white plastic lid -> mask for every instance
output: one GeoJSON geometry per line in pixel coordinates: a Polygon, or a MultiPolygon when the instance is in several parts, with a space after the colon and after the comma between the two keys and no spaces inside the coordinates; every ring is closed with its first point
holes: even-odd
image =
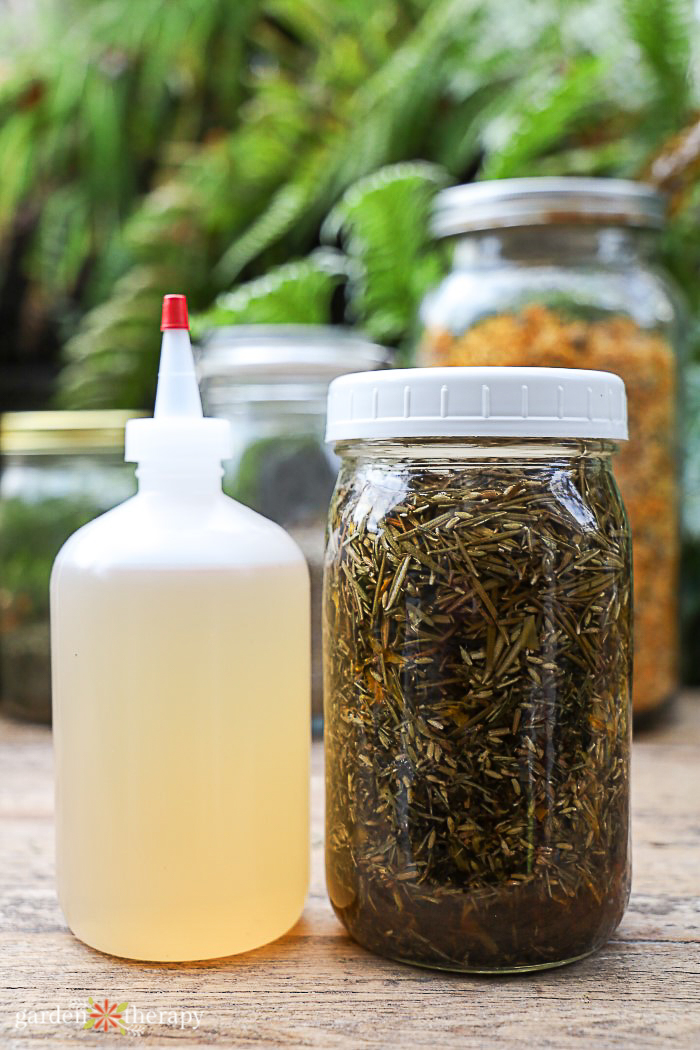
{"type": "Polygon", "coordinates": [[[628,438],[625,386],[620,377],[604,371],[531,367],[446,367],[396,370],[350,374],[336,379],[329,388],[326,441],[415,437],[513,437],[593,438],[620,441],[628,438]]]}

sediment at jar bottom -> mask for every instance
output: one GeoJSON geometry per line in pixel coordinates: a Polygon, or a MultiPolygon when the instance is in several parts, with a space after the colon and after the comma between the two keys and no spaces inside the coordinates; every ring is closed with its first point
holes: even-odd
{"type": "Polygon", "coordinates": [[[630,559],[628,524],[607,461],[591,456],[548,464],[421,465],[375,461],[343,468],[331,508],[324,601],[327,795],[326,848],[329,893],[335,909],[355,939],[384,955],[446,968],[495,970],[550,965],[583,955],[602,944],[621,919],[629,888],[629,785],[630,559]]]}
{"type": "Polygon", "coordinates": [[[605,944],[620,923],[629,898],[630,878],[629,866],[624,858],[622,867],[611,873],[608,885],[581,889],[574,898],[552,899],[545,884],[537,881],[478,894],[436,891],[433,900],[426,901],[420,894],[415,902],[405,886],[405,903],[370,880],[358,879],[353,903],[343,907],[335,903],[331,859],[328,877],[329,894],[334,911],[352,937],[365,948],[388,957],[425,966],[465,972],[498,972],[545,967],[570,962],[594,951],[605,944]]]}
{"type": "Polygon", "coordinates": [[[676,362],[673,348],[661,334],[641,328],[632,319],[620,316],[589,320],[571,318],[536,303],[518,312],[506,312],[480,320],[461,335],[435,328],[425,331],[420,351],[424,364],[456,366],[534,366],[595,369],[615,373],[625,381],[628,405],[630,440],[621,447],[614,466],[631,525],[634,549],[635,656],[633,703],[635,713],[645,713],[663,706],[678,690],[678,583],[679,545],[676,395],[676,362]]]}

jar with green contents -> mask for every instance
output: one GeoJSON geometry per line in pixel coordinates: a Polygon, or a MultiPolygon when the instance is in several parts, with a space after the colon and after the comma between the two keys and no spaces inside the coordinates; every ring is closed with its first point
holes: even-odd
{"type": "Polygon", "coordinates": [[[343,377],[330,387],[327,435],[343,461],[330,509],[324,584],[324,652],[327,884],[332,906],[353,937],[364,946],[398,960],[456,971],[503,972],[544,968],[573,961],[600,947],[617,927],[626,906],[630,887],[629,824],[631,553],[628,521],[611,468],[616,444],[627,436],[624,383],[604,372],[530,368],[414,369],[343,377]]]}
{"type": "Polygon", "coordinates": [[[51,719],[51,694],[49,636],[49,580],[51,567],[60,547],[76,529],[131,495],[136,487],[133,466],[123,462],[124,427],[126,419],[139,413],[119,411],[94,411],[86,412],[34,412],[5,414],[0,421],[0,688],[0,708],[8,715],[46,723],[51,719]]]}

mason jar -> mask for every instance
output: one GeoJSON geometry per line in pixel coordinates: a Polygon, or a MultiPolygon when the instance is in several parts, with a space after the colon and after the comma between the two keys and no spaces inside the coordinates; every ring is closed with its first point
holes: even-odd
{"type": "Polygon", "coordinates": [[[408,370],[343,377],[330,385],[327,435],[343,461],[330,508],[324,582],[324,647],[327,886],[333,908],[352,936],[363,946],[396,960],[449,970],[479,972],[534,970],[571,962],[602,946],[620,922],[630,893],[629,800],[631,632],[631,555],[628,522],[611,466],[616,444],[627,437],[624,385],[617,376],[595,371],[526,368],[449,368],[408,370]]]}
{"type": "Polygon", "coordinates": [[[616,460],[615,471],[630,518],[634,547],[635,647],[634,711],[637,718],[660,710],[676,693],[679,679],[678,626],[679,501],[677,447],[676,349],[680,330],[678,299],[655,261],[664,212],[662,200],[650,186],[611,179],[529,178],[478,183],[449,189],[438,195],[433,219],[434,235],[443,239],[452,264],[448,276],[426,299],[422,308],[421,364],[443,366],[541,366],[598,369],[621,375],[626,385],[629,408],[630,441],[616,460]]]}
{"type": "Polygon", "coordinates": [[[326,400],[330,381],[341,374],[385,367],[389,362],[390,352],[354,332],[339,327],[295,325],[248,325],[211,330],[203,340],[197,361],[206,414],[228,418],[233,423],[234,449],[232,458],[224,464],[224,485],[226,493],[284,527],[301,547],[310,569],[312,618],[312,718],[315,731],[320,732],[322,722],[321,599],[324,535],[328,504],[337,475],[338,461],[324,443],[326,400]]]}
{"type": "Polygon", "coordinates": [[[123,462],[123,441],[125,420],[138,412],[91,411],[87,412],[33,412],[5,414],[0,421],[0,691],[0,706],[5,714],[40,722],[51,721],[51,685],[49,639],[49,581],[51,566],[61,546],[75,530],[136,492],[134,466],[123,462]]]}

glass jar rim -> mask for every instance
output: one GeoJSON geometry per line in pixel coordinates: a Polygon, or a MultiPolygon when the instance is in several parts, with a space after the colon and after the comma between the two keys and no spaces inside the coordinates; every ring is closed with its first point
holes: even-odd
{"type": "Polygon", "coordinates": [[[438,239],[465,233],[495,231],[517,227],[570,225],[603,225],[655,230],[663,229],[665,219],[665,198],[651,185],[630,180],[568,176],[544,176],[483,181],[450,187],[436,194],[431,223],[432,232],[438,239]]]}
{"type": "Polygon", "coordinates": [[[279,384],[306,382],[328,383],[338,376],[351,372],[380,369],[389,365],[392,355],[390,350],[372,341],[362,333],[342,326],[289,324],[271,325],[252,325],[215,327],[202,337],[197,357],[199,377],[205,384],[226,379],[242,384],[253,383],[279,384]]]}
{"type": "Polygon", "coordinates": [[[146,415],[142,410],[88,410],[84,411],[37,411],[4,413],[0,419],[0,453],[4,455],[13,454],[39,454],[46,453],[79,454],[91,451],[123,451],[125,424],[129,419],[146,415]]]}
{"type": "Polygon", "coordinates": [[[618,442],[603,438],[531,438],[497,437],[471,438],[410,437],[395,439],[342,439],[335,443],[334,451],[342,459],[359,460],[375,458],[400,461],[405,465],[407,461],[424,464],[453,462],[458,463],[514,459],[550,463],[554,460],[563,459],[612,457],[618,449],[618,442]]]}

